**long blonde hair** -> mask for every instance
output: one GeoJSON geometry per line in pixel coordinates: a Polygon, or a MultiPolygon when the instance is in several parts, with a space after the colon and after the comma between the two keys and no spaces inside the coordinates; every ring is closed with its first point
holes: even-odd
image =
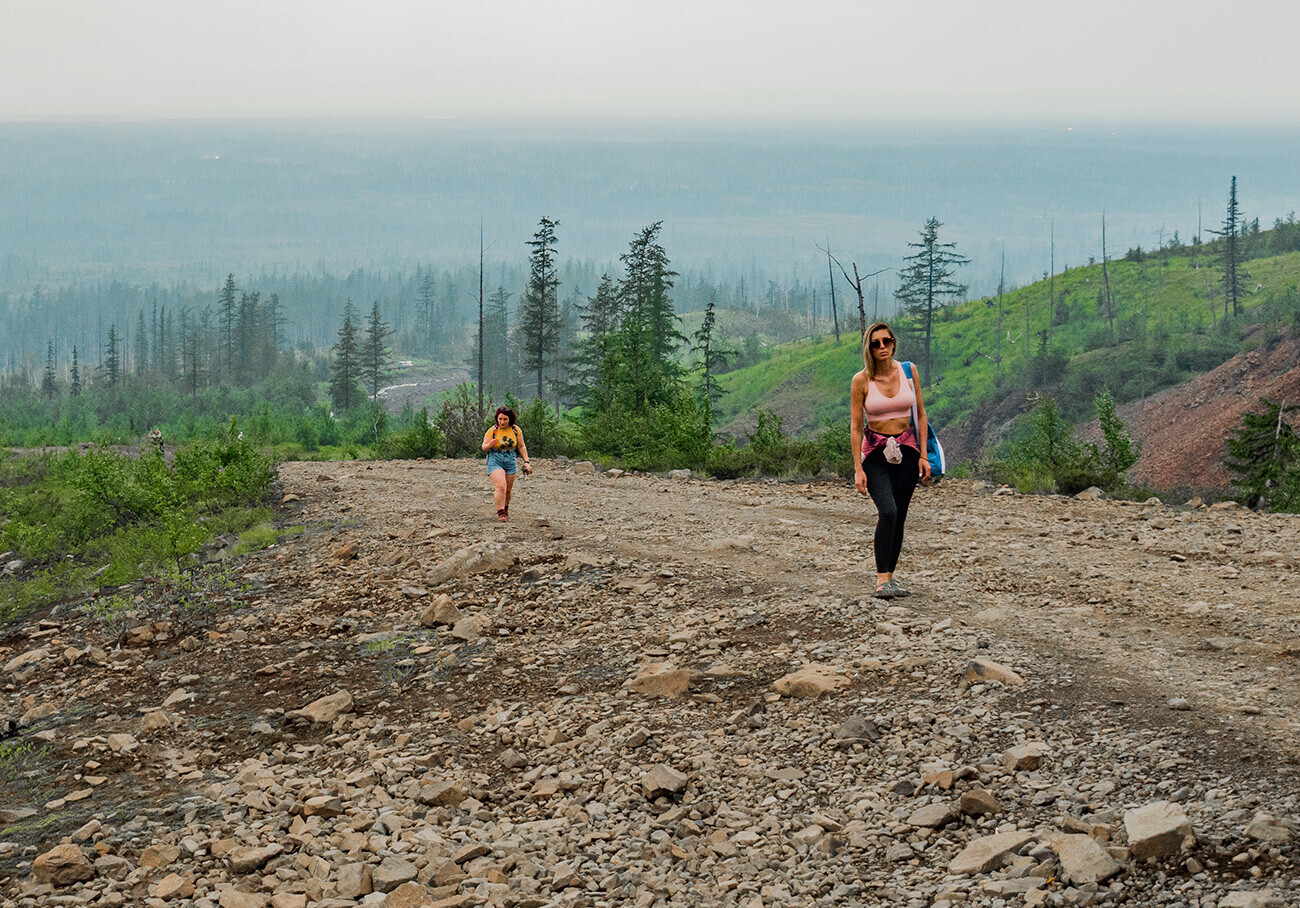
{"type": "Polygon", "coordinates": [[[890,359],[896,358],[898,339],[887,322],[876,322],[869,327],[863,336],[862,345],[862,351],[865,371],[869,380],[875,381],[876,375],[876,361],[870,354],[870,341],[873,334],[882,329],[888,332],[890,338],[894,340],[894,349],[890,359]]]}

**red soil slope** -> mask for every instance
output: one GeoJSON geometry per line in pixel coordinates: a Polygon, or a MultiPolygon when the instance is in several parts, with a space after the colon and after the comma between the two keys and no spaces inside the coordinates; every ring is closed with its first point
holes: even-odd
{"type": "Polygon", "coordinates": [[[1159,490],[1185,486],[1195,489],[1228,489],[1232,475],[1222,463],[1226,441],[1248,410],[1257,409],[1261,397],[1288,403],[1300,403],[1300,340],[1294,333],[1257,350],[1238,355],[1212,371],[1182,385],[1167,389],[1141,402],[1130,403],[1119,408],[1121,418],[1143,445],[1142,457],[1130,472],[1130,477],[1159,490]]]}

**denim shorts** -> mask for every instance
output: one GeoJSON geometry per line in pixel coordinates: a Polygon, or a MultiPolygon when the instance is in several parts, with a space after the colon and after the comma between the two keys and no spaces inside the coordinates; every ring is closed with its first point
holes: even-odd
{"type": "Polygon", "coordinates": [[[498,469],[503,470],[508,475],[514,475],[517,471],[517,461],[515,452],[492,451],[487,454],[486,468],[489,476],[498,469]]]}

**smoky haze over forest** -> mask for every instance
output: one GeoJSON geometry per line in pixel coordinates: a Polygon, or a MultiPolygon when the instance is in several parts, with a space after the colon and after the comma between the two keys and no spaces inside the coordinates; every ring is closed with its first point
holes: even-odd
{"type": "MultiPolygon", "coordinates": [[[[1103,209],[1111,256],[1137,244],[1150,249],[1177,231],[1186,242],[1197,230],[1198,206],[1207,232],[1220,223],[1228,179],[1238,175],[1243,215],[1268,222],[1295,209],[1293,176],[1300,167],[1300,130],[1246,126],[1230,132],[1204,127],[859,124],[855,125],[553,124],[512,125],[459,122],[102,121],[0,124],[0,291],[10,295],[90,276],[217,286],[227,273],[301,273],[477,266],[481,219],[490,265],[519,265],[539,216],[558,218],[561,258],[613,269],[631,235],[648,223],[663,221],[662,240],[677,270],[717,281],[817,281],[826,275],[819,242],[868,271],[897,266],[925,219],[934,215],[971,264],[962,276],[976,295],[994,290],[1004,248],[1009,282],[1027,283],[1047,271],[1053,230],[1057,270],[1099,257],[1103,209]]],[[[879,292],[891,295],[897,280],[886,274],[879,292]]]]}

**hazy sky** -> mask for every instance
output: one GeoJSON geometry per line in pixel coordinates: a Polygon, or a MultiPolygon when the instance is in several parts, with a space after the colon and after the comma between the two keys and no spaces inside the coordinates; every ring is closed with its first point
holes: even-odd
{"type": "Polygon", "coordinates": [[[1300,31],[1300,5],[1291,0],[1093,0],[1068,4],[1057,0],[639,0],[139,0],[0,0],[0,117],[394,116],[455,117],[540,115],[615,116],[853,117],[910,115],[990,117],[1236,119],[1300,122],[1300,81],[1294,77],[1295,40],[1300,31]]]}

